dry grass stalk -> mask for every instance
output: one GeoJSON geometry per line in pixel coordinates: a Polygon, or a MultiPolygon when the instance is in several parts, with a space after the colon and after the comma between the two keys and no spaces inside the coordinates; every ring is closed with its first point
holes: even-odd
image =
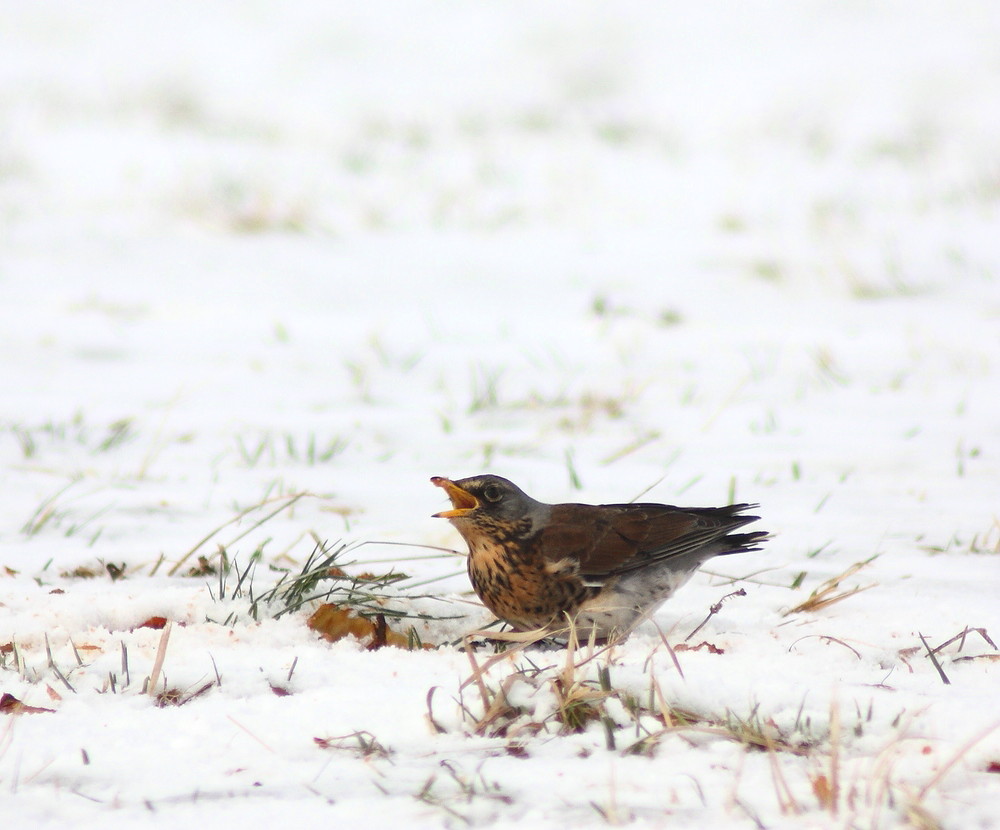
{"type": "Polygon", "coordinates": [[[830,642],[836,643],[843,646],[852,652],[856,656],[858,660],[862,659],[861,654],[854,648],[842,640],[829,635],[814,634],[812,635],[806,635],[796,640],[789,646],[788,651],[791,652],[794,647],[801,641],[812,638],[818,638],[830,642]]]}
{"type": "Polygon", "coordinates": [[[510,703],[510,692],[514,685],[522,680],[520,674],[511,674],[501,682],[499,690],[493,696],[492,703],[485,711],[483,716],[475,725],[475,733],[481,735],[506,735],[523,711],[510,703]],[[499,726],[494,726],[502,721],[499,726]]]}
{"type": "Polygon", "coordinates": [[[469,678],[461,685],[460,690],[474,681],[481,696],[484,713],[489,710],[491,701],[489,691],[485,683],[483,675],[484,671],[489,668],[489,664],[485,669],[481,669],[477,662],[469,641],[467,638],[464,644],[466,653],[472,668],[472,673],[469,678]]]}
{"type": "Polygon", "coordinates": [[[995,731],[1000,728],[1000,721],[997,721],[978,734],[966,741],[923,787],[918,792],[915,801],[919,804],[928,794],[940,782],[956,763],[970,751],[973,747],[995,731]]]}
{"type": "MultiPolygon", "coordinates": [[[[611,691],[605,691],[599,688],[595,689],[590,681],[579,679],[576,672],[594,657],[594,643],[592,638],[587,656],[578,663],[575,658],[575,652],[579,646],[577,628],[571,622],[569,630],[570,637],[566,650],[566,658],[563,668],[551,681],[551,686],[556,696],[557,703],[554,717],[566,732],[582,732],[589,722],[606,717],[602,703],[611,695],[611,691]]],[[[614,740],[611,732],[608,741],[613,746],[614,740]]],[[[609,678],[603,685],[610,686],[609,678]]]]}
{"type": "Polygon", "coordinates": [[[426,716],[429,724],[435,734],[444,734],[447,730],[439,724],[435,719],[433,713],[433,697],[435,692],[438,687],[432,686],[428,691],[426,698],[427,712],[426,716]]]}
{"type": "Polygon", "coordinates": [[[168,621],[162,631],[155,659],[148,683],[147,692],[151,697],[156,695],[156,686],[158,682],[160,673],[164,662],[172,624],[168,621]]]}
{"type": "Polygon", "coordinates": [[[539,642],[548,638],[565,634],[569,629],[552,629],[544,627],[525,631],[495,631],[487,629],[476,630],[466,635],[465,640],[470,641],[477,638],[481,638],[494,641],[514,643],[521,648],[539,642]]]}
{"type": "Polygon", "coordinates": [[[935,654],[954,642],[959,641],[957,652],[961,652],[963,650],[967,636],[971,633],[977,633],[990,646],[996,651],[1000,650],[988,634],[986,628],[974,628],[966,626],[963,630],[951,638],[936,647],[931,651],[935,654]]]}
{"type": "Polygon", "coordinates": [[[840,712],[835,695],[831,700],[830,707],[830,750],[829,754],[830,768],[830,811],[832,816],[837,817],[840,794],[840,745],[841,735],[840,712]]]}
{"type": "Polygon", "coordinates": [[[168,576],[174,576],[189,558],[195,554],[217,534],[230,525],[238,523],[248,515],[269,505],[279,502],[279,506],[232,539],[228,544],[222,546],[224,550],[229,548],[238,541],[283,511],[291,507],[302,498],[311,494],[307,492],[300,492],[292,495],[267,498],[260,502],[245,509],[213,530],[204,537],[171,566],[168,572],[168,576]]]}
{"type": "Polygon", "coordinates": [[[780,811],[784,814],[798,814],[802,812],[802,807],[795,799],[783,775],[777,751],[774,746],[768,746],[767,751],[776,796],[780,811]]]}
{"type": "Polygon", "coordinates": [[[660,628],[656,625],[656,629],[660,638],[681,678],[685,679],[683,670],[677,657],[674,649],[669,642],[666,636],[660,628]]]}
{"type": "Polygon", "coordinates": [[[877,554],[864,561],[855,563],[839,575],[827,580],[811,593],[805,601],[784,612],[782,616],[788,616],[794,613],[813,612],[820,610],[870,588],[876,587],[877,582],[866,586],[859,586],[837,593],[841,582],[867,566],[877,558],[877,554]]]}
{"type": "Polygon", "coordinates": [[[916,803],[911,802],[905,805],[904,812],[907,823],[918,830],[943,830],[942,824],[924,807],[916,803]]]}

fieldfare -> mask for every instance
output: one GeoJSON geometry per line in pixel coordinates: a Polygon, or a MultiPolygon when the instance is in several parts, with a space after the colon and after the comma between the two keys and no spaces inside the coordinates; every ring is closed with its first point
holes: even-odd
{"type": "Polygon", "coordinates": [[[757,550],[767,532],[734,533],[730,532],[760,518],[743,512],[758,505],[740,504],[714,508],[685,508],[653,503],[593,505],[571,503],[550,505],[531,498],[510,481],[495,475],[480,475],[454,481],[434,476],[430,482],[446,490],[454,508],[434,515],[451,520],[469,546],[468,571],[474,589],[486,607],[517,630],[566,630],[571,620],[581,639],[623,637],[651,615],[706,561],[716,556],[757,550]]]}

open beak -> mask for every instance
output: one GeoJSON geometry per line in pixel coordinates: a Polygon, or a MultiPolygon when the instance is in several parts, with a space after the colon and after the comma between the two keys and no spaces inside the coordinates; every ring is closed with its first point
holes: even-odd
{"type": "Polygon", "coordinates": [[[466,516],[479,506],[478,500],[471,494],[447,478],[435,476],[430,479],[434,485],[444,488],[452,503],[454,509],[437,513],[432,517],[451,519],[466,516]]]}

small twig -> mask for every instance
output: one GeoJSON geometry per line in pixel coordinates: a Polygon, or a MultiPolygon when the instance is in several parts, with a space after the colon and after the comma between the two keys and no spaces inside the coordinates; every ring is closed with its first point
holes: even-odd
{"type": "Polygon", "coordinates": [[[427,710],[427,718],[430,725],[437,734],[442,734],[446,732],[445,728],[440,725],[435,719],[433,715],[432,704],[432,700],[437,687],[436,685],[429,688],[426,698],[427,710]]]}
{"type": "Polygon", "coordinates": [[[918,636],[923,644],[933,665],[937,671],[942,680],[945,685],[950,685],[950,681],[945,673],[931,648],[922,633],[918,632],[918,636]]]}
{"type": "Polygon", "coordinates": [[[701,623],[685,637],[685,642],[689,640],[708,623],[711,618],[721,610],[723,604],[727,599],[738,596],[746,596],[746,590],[742,588],[724,596],[716,603],[711,606],[709,613],[701,623]]]}
{"type": "Polygon", "coordinates": [[[815,635],[806,635],[796,640],[789,646],[788,651],[791,652],[795,645],[802,640],[816,637],[830,642],[834,642],[839,644],[850,650],[860,661],[862,658],[859,652],[847,643],[837,638],[827,635],[813,634],[815,635]]]}
{"type": "Polygon", "coordinates": [[[962,656],[954,658],[953,662],[962,662],[983,659],[991,662],[1000,660],[1000,654],[992,653],[982,653],[984,654],[962,656]]]}
{"type": "Polygon", "coordinates": [[[967,635],[971,633],[977,633],[995,650],[1000,650],[989,636],[985,628],[973,628],[966,626],[961,632],[933,649],[933,652],[936,653],[957,640],[960,641],[958,651],[961,652],[964,646],[967,635]]]}
{"type": "Polygon", "coordinates": [[[178,707],[186,704],[209,691],[213,687],[213,683],[210,682],[205,684],[197,690],[185,696],[176,703],[178,707]]]}

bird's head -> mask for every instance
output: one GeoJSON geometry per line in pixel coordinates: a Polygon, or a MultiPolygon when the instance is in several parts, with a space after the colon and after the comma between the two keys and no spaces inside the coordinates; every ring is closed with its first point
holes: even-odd
{"type": "Polygon", "coordinates": [[[453,481],[447,478],[435,476],[430,479],[432,483],[444,489],[451,500],[454,509],[438,512],[435,517],[450,519],[461,531],[463,526],[474,525],[513,525],[528,525],[522,529],[530,530],[534,519],[548,507],[531,498],[509,480],[495,475],[486,474],[453,481]]]}

